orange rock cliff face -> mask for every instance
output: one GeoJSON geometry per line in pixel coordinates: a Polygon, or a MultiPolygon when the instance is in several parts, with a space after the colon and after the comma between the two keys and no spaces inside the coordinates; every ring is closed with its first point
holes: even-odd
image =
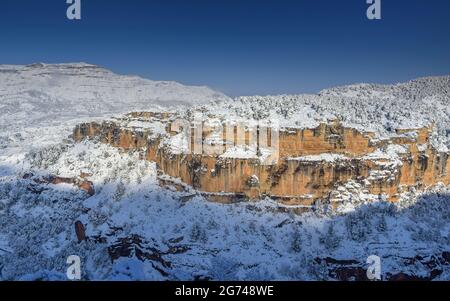
{"type": "MultiPolygon", "coordinates": [[[[236,125],[231,131],[203,123],[201,129],[201,140],[195,141],[192,134],[199,127],[190,125],[191,133],[185,135],[185,147],[180,150],[171,146],[170,141],[182,136],[184,129],[172,130],[176,115],[168,113],[136,112],[127,115],[123,118],[101,122],[84,123],[77,126],[73,134],[74,140],[95,139],[127,151],[141,151],[144,159],[156,162],[158,169],[162,175],[161,182],[165,184],[182,182],[207,196],[211,200],[221,202],[231,202],[237,199],[258,200],[266,195],[286,205],[298,205],[311,206],[318,200],[332,198],[335,189],[351,180],[360,183],[366,192],[375,195],[384,195],[391,201],[398,201],[399,194],[413,188],[421,190],[441,182],[448,186],[450,182],[450,173],[449,154],[440,152],[433,148],[429,142],[431,127],[415,129],[398,129],[392,137],[384,139],[376,139],[374,133],[361,131],[343,126],[337,120],[323,123],[314,128],[281,128],[277,138],[278,152],[276,160],[263,164],[261,159],[263,147],[252,138],[264,135],[271,136],[271,129],[260,127],[239,129],[236,125]],[[214,143],[222,147],[224,152],[216,154],[195,153],[191,151],[218,133],[222,134],[222,138],[214,143]],[[248,154],[252,149],[251,142],[255,142],[252,156],[248,154]],[[235,149],[248,151],[245,156],[235,149]],[[154,129],[154,124],[160,125],[159,131],[154,129]]],[[[176,146],[180,148],[180,142],[176,146]]]]}

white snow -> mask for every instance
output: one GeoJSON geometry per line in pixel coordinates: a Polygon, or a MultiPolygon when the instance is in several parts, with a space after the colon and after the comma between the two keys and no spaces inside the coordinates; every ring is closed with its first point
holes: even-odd
{"type": "MultiPolygon", "coordinates": [[[[218,101],[228,101],[229,97],[205,87],[185,86],[175,82],[155,81],[140,78],[136,76],[130,76],[118,75],[106,69],[93,65],[82,63],[71,64],[37,64],[25,66],[0,65],[0,129],[14,131],[21,134],[24,129],[33,128],[43,132],[47,126],[55,126],[60,127],[63,122],[98,117],[105,117],[113,114],[139,110],[158,110],[175,106],[189,106],[218,101]]],[[[10,136],[5,136],[0,131],[0,148],[10,136]]]]}
{"type": "Polygon", "coordinates": [[[340,154],[325,153],[318,155],[313,155],[297,157],[291,157],[286,159],[292,161],[313,162],[317,162],[324,161],[322,162],[332,163],[338,161],[343,161],[352,159],[348,157],[340,154]]]}
{"type": "Polygon", "coordinates": [[[181,132],[177,134],[168,138],[168,139],[162,141],[161,143],[162,147],[168,147],[168,148],[172,154],[188,154],[190,151],[189,137],[186,136],[184,132],[181,132]]]}
{"type": "Polygon", "coordinates": [[[450,139],[445,137],[450,126],[450,76],[422,78],[405,83],[393,85],[383,85],[363,84],[334,88],[322,91],[317,95],[310,94],[288,95],[251,96],[237,97],[233,103],[225,102],[208,110],[231,118],[235,115],[247,118],[278,120],[281,127],[290,127],[311,128],[315,127],[321,122],[338,118],[346,126],[351,127],[364,131],[373,131],[378,138],[393,136],[395,129],[405,128],[410,129],[428,126],[434,122],[438,133],[431,142],[436,147],[444,151],[450,144],[450,139]]]}

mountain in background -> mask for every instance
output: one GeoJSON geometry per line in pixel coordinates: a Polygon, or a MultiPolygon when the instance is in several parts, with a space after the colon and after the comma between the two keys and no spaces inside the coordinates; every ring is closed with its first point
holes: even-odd
{"type": "Polygon", "coordinates": [[[351,126],[368,129],[388,135],[390,129],[401,127],[410,128],[436,122],[441,134],[450,128],[450,76],[420,78],[409,82],[392,85],[358,84],[327,89],[315,94],[282,95],[268,96],[246,96],[233,99],[208,87],[186,86],[172,81],[154,81],[134,76],[118,75],[101,67],[83,63],[72,63],[68,64],[35,64],[24,66],[0,65],[0,129],[19,129],[25,127],[45,125],[49,123],[56,125],[62,121],[87,117],[102,117],[106,115],[159,108],[163,110],[201,106],[214,102],[216,106],[204,106],[210,112],[236,113],[246,117],[261,118],[279,118],[282,122],[300,126],[309,126],[323,119],[336,117],[351,126]]]}
{"type": "Polygon", "coordinates": [[[395,134],[395,129],[418,128],[435,124],[434,146],[445,152],[450,146],[450,141],[447,137],[450,132],[450,76],[420,78],[406,83],[390,85],[360,84],[338,87],[324,90],[317,94],[275,95],[261,96],[244,96],[236,98],[232,103],[224,102],[210,110],[229,115],[234,114],[246,118],[279,120],[281,125],[289,127],[311,128],[328,119],[339,119],[344,125],[362,130],[375,132],[381,139],[395,134]]]}
{"type": "Polygon", "coordinates": [[[86,116],[100,116],[106,114],[121,113],[133,110],[144,110],[154,106],[170,107],[175,106],[204,104],[213,101],[227,101],[231,99],[223,94],[206,87],[186,86],[172,81],[153,81],[134,76],[119,75],[98,66],[82,63],[73,63],[69,64],[34,64],[25,66],[7,65],[0,65],[0,128],[13,126],[37,124],[51,120],[55,121],[86,116]]]}

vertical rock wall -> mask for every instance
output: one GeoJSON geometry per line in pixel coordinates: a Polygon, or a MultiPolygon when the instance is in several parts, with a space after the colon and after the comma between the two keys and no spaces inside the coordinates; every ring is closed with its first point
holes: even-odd
{"type": "MultiPolygon", "coordinates": [[[[336,122],[321,125],[312,129],[283,129],[279,136],[280,161],[271,165],[262,165],[258,159],[226,158],[216,155],[181,153],[174,153],[160,143],[165,136],[156,136],[148,130],[123,127],[120,122],[109,121],[101,123],[88,123],[77,125],[72,136],[77,142],[86,139],[98,139],[103,142],[127,151],[136,150],[145,151],[145,159],[156,162],[159,169],[165,174],[178,179],[200,191],[219,196],[226,193],[245,195],[251,199],[257,199],[264,195],[272,196],[287,204],[298,204],[311,205],[316,199],[326,198],[332,190],[350,180],[366,183],[369,192],[373,194],[386,194],[392,202],[397,199],[399,193],[413,186],[420,189],[442,182],[448,186],[450,179],[449,153],[439,153],[428,144],[430,128],[397,130],[397,137],[378,141],[373,139],[374,134],[369,132],[363,133],[351,128],[347,128],[336,122]],[[397,145],[404,147],[406,151],[395,158],[370,156],[375,150],[397,145]],[[324,154],[339,154],[336,160],[328,160],[320,156],[324,154]]],[[[251,130],[235,127],[232,135],[225,136],[224,143],[233,144],[248,144],[253,134],[251,130]],[[238,135],[239,130],[244,134],[238,135]]],[[[128,117],[146,120],[157,118],[169,119],[170,115],[156,115],[152,113],[133,113],[128,117]]],[[[202,130],[204,139],[214,133],[214,129],[206,127],[202,130]]],[[[178,133],[167,130],[166,136],[170,137],[178,133]]]]}

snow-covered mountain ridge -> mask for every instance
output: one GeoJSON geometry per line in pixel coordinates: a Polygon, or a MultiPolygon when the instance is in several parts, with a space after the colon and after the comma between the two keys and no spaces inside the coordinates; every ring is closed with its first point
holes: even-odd
{"type": "Polygon", "coordinates": [[[147,109],[152,106],[168,107],[178,105],[191,105],[208,103],[212,101],[226,101],[230,99],[223,94],[204,87],[185,86],[176,82],[147,80],[136,76],[130,76],[118,75],[106,69],[93,65],[82,63],[73,63],[71,64],[35,64],[24,66],[0,65],[0,128],[17,127],[24,124],[38,124],[42,122],[57,121],[88,116],[101,116],[105,114],[121,113],[137,109],[147,109]]]}
{"type": "MultiPolygon", "coordinates": [[[[73,63],[69,64],[34,64],[25,66],[9,65],[0,65],[0,128],[19,131],[25,128],[50,124],[59,126],[62,121],[124,113],[132,111],[184,107],[195,107],[204,106],[207,111],[229,115],[235,114],[246,117],[261,118],[276,118],[286,125],[305,127],[311,127],[328,118],[340,118],[345,125],[388,135],[396,128],[412,128],[425,126],[435,122],[441,138],[447,135],[450,128],[450,76],[420,78],[409,82],[392,85],[358,84],[327,89],[315,94],[282,95],[268,96],[245,96],[232,99],[221,93],[205,87],[185,86],[175,82],[147,80],[136,76],[118,75],[104,68],[84,63],[73,63]],[[212,106],[206,105],[212,102],[217,105],[212,106]]],[[[449,145],[449,140],[442,143],[449,145]]]]}
{"type": "Polygon", "coordinates": [[[443,98],[450,98],[450,76],[437,76],[435,77],[424,77],[416,79],[403,83],[389,85],[371,84],[364,83],[337,87],[323,90],[318,94],[321,96],[337,96],[354,97],[374,99],[378,98],[399,99],[408,99],[415,100],[438,95],[443,98]]]}
{"type": "Polygon", "coordinates": [[[436,142],[442,146],[450,146],[450,140],[445,138],[450,132],[450,76],[420,78],[406,83],[390,85],[359,84],[328,89],[316,94],[251,96],[237,97],[233,103],[225,102],[218,107],[211,109],[215,112],[259,119],[269,118],[280,120],[281,125],[297,127],[314,127],[324,120],[337,118],[341,120],[345,126],[353,127],[362,130],[372,131],[387,138],[400,128],[416,128],[426,126],[434,123],[436,127],[436,142]]]}

